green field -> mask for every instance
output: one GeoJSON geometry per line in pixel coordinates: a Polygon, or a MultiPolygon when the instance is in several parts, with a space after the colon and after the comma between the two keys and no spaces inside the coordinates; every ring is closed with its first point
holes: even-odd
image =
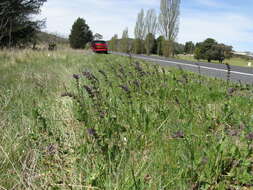
{"type": "Polygon", "coordinates": [[[131,59],[114,55],[95,55],[89,52],[75,51],[68,50],[52,52],[42,51],[35,52],[26,51],[0,51],[0,189],[37,189],[42,189],[133,190],[212,190],[217,189],[222,190],[253,189],[253,104],[252,87],[227,82],[203,77],[196,74],[174,69],[155,66],[151,63],[131,59]]]}
{"type": "MultiPolygon", "coordinates": [[[[230,59],[225,59],[223,63],[229,63],[231,65],[239,66],[248,67],[248,63],[251,62],[253,67],[253,59],[249,59],[238,57],[233,57],[230,59]]],[[[195,59],[194,58],[194,57],[190,55],[178,55],[174,58],[185,60],[192,61],[196,61],[194,62],[199,61],[195,59]]],[[[215,63],[220,64],[219,61],[212,61],[212,63],[215,63]]],[[[201,62],[207,62],[207,60],[199,60],[201,62]]]]}

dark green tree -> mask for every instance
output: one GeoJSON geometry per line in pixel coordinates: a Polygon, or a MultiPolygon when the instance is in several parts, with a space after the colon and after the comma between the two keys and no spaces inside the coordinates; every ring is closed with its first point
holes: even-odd
{"type": "Polygon", "coordinates": [[[191,41],[185,43],[184,52],[187,54],[193,54],[194,52],[195,46],[193,42],[191,41]]]}
{"type": "Polygon", "coordinates": [[[201,52],[201,48],[199,43],[197,44],[196,45],[194,52],[194,58],[198,60],[200,60],[202,57],[201,52]]]}
{"type": "Polygon", "coordinates": [[[31,16],[40,13],[40,7],[48,0],[1,0],[0,3],[0,47],[22,47],[30,43],[34,42],[36,35],[40,29],[44,25],[44,21],[34,21],[31,16]]]}
{"type": "Polygon", "coordinates": [[[182,44],[175,42],[174,43],[174,49],[172,50],[174,50],[173,54],[175,55],[179,54],[183,54],[184,52],[185,46],[182,44]]]}
{"type": "Polygon", "coordinates": [[[232,46],[228,46],[224,44],[216,44],[218,45],[214,45],[212,48],[212,56],[214,57],[211,57],[215,60],[218,60],[221,64],[224,60],[225,59],[230,59],[232,56],[232,46]]]}
{"type": "Polygon", "coordinates": [[[141,39],[134,39],[134,43],[133,41],[134,45],[134,53],[136,54],[140,54],[144,53],[144,46],[143,48],[144,44],[144,41],[141,39]]]}
{"type": "Polygon", "coordinates": [[[173,55],[174,51],[174,41],[170,40],[164,40],[163,43],[163,56],[168,57],[175,56],[173,55]]]}
{"type": "Polygon", "coordinates": [[[199,59],[203,59],[209,61],[207,62],[211,62],[213,60],[218,60],[221,64],[225,58],[231,58],[232,54],[232,46],[228,46],[223,44],[218,44],[214,39],[208,38],[203,42],[196,44],[195,52],[194,53],[194,57],[199,60],[199,59]]]}
{"type": "Polygon", "coordinates": [[[161,56],[163,55],[163,47],[165,39],[163,36],[159,36],[156,41],[157,45],[157,54],[161,56]]]}
{"type": "Polygon", "coordinates": [[[118,41],[118,36],[116,33],[111,39],[109,42],[109,49],[112,51],[118,51],[118,45],[119,39],[118,41]]]}
{"type": "Polygon", "coordinates": [[[130,52],[131,48],[130,40],[129,37],[128,33],[128,29],[127,27],[124,31],[123,29],[122,38],[120,41],[120,51],[123,52],[127,53],[130,52]]]}
{"type": "Polygon", "coordinates": [[[93,37],[93,35],[89,27],[86,23],[84,19],[80,18],[78,18],[74,23],[72,27],[71,34],[69,36],[70,46],[74,49],[80,49],[85,48],[85,47],[87,43],[92,41],[93,37]]]}
{"type": "Polygon", "coordinates": [[[155,36],[151,33],[147,34],[147,35],[145,39],[145,44],[146,54],[149,55],[152,53],[153,53],[153,51],[155,44],[155,36]]]}

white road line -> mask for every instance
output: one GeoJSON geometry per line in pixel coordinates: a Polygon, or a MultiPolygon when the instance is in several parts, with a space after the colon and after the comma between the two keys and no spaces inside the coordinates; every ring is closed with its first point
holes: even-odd
{"type": "MultiPolygon", "coordinates": [[[[227,70],[223,69],[211,68],[213,67],[199,66],[190,64],[186,64],[178,62],[163,60],[151,58],[144,57],[134,56],[133,57],[137,58],[144,59],[152,61],[158,61],[162,62],[171,63],[179,65],[187,66],[189,67],[200,68],[198,67],[205,69],[214,70],[224,72],[228,73],[227,72],[227,70]]],[[[253,76],[253,74],[240,72],[236,71],[230,71],[230,73],[242,75],[249,76],[253,76]]]]}

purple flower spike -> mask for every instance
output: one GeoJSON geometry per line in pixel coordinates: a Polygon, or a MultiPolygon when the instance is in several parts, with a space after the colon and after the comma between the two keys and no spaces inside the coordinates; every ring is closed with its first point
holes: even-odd
{"type": "Polygon", "coordinates": [[[253,139],[253,132],[252,132],[250,133],[246,136],[246,138],[247,140],[252,141],[253,139]]]}
{"type": "Polygon", "coordinates": [[[95,129],[91,128],[87,128],[87,132],[89,136],[96,138],[98,138],[98,136],[95,129]]]}
{"type": "Polygon", "coordinates": [[[172,138],[178,139],[179,138],[184,138],[185,136],[184,132],[182,131],[178,131],[172,135],[172,138]]]}
{"type": "Polygon", "coordinates": [[[80,75],[76,74],[73,74],[73,78],[77,80],[81,79],[80,78],[80,75]]]}

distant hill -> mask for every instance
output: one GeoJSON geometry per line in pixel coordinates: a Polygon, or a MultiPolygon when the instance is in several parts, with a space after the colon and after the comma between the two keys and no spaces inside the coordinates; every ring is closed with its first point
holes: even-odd
{"type": "Polygon", "coordinates": [[[47,44],[51,42],[53,42],[57,44],[67,44],[69,43],[68,39],[56,34],[52,34],[45,32],[40,32],[37,34],[39,43],[47,43],[47,44]]]}

